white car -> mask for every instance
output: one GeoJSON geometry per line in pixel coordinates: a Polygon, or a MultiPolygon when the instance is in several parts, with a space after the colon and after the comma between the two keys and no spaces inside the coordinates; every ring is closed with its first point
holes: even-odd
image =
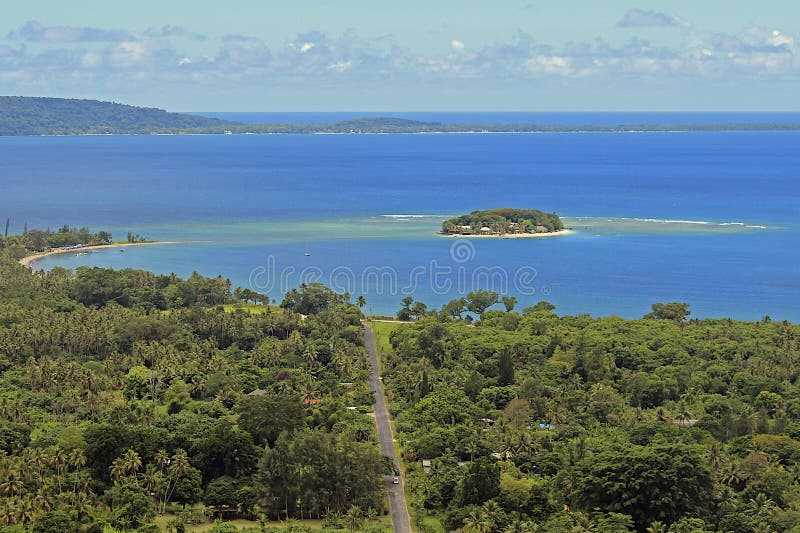
{"type": "Polygon", "coordinates": [[[394,483],[392,484],[399,484],[400,482],[399,476],[393,476],[392,482],[394,483]]]}

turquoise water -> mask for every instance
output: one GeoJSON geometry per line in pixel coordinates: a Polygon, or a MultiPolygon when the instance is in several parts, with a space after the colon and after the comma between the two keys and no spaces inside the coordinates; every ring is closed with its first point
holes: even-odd
{"type": "Polygon", "coordinates": [[[798,170],[800,134],[795,132],[739,133],[470,135],[256,136],[0,138],[0,216],[10,216],[13,229],[71,224],[111,229],[119,239],[129,230],[154,239],[192,241],[185,244],[99,251],[79,256],[57,256],[38,262],[37,267],[94,265],[144,268],[161,272],[220,274],[276,297],[302,281],[322,281],[367,298],[369,311],[393,313],[407,292],[436,307],[468,290],[487,287],[517,295],[524,306],[545,298],[557,305],[558,312],[641,317],[655,301],[688,301],[696,316],[800,320],[797,300],[800,295],[800,230],[798,170]],[[446,215],[497,206],[533,207],[564,214],[573,235],[543,239],[456,239],[435,235],[446,215]]]}

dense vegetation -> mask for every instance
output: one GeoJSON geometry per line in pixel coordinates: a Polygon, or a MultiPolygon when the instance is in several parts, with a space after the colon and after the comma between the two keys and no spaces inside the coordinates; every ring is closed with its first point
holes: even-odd
{"type": "Polygon", "coordinates": [[[442,232],[446,234],[476,235],[487,234],[503,235],[508,234],[543,233],[554,232],[564,229],[563,222],[556,213],[547,213],[537,210],[525,209],[499,208],[487,210],[477,210],[468,214],[446,220],[442,226],[442,232]]]}
{"type": "MultiPolygon", "coordinates": [[[[105,231],[99,231],[94,233],[87,227],[76,228],[65,225],[55,231],[36,229],[30,229],[26,227],[22,235],[7,235],[8,219],[5,225],[6,231],[0,235],[0,249],[12,257],[21,258],[33,252],[41,252],[51,249],[81,245],[90,246],[108,244],[112,242],[112,234],[105,231]]],[[[135,238],[141,240],[139,236],[128,235],[128,241],[133,243],[135,238]]]]}
{"type": "Polygon", "coordinates": [[[192,131],[200,129],[222,133],[228,123],[221,120],[185,114],[171,113],[158,109],[137,107],[108,102],[71,99],[0,96],[0,135],[8,136],[23,135],[121,134],[192,131]]]}
{"type": "MultiPolygon", "coordinates": [[[[273,519],[322,518],[329,529],[383,527],[370,519],[384,511],[386,461],[378,451],[373,419],[366,414],[372,404],[359,310],[348,298],[317,285],[305,285],[289,294],[281,306],[236,304],[236,300],[258,300],[251,290],[232,291],[230,281],[220,278],[160,276],[140,271],[81,268],[74,273],[59,268],[37,274],[19,265],[7,251],[0,250],[0,531],[4,532],[159,531],[151,522],[164,512],[173,517],[170,531],[184,531],[186,522],[207,521],[209,516],[273,519]]],[[[213,531],[230,531],[230,524],[217,526],[213,531]]]]}
{"type": "Polygon", "coordinates": [[[478,291],[432,312],[407,300],[403,306],[421,317],[416,324],[376,325],[392,347],[384,359],[384,382],[397,423],[418,525],[435,530],[431,517],[437,517],[447,530],[569,532],[799,532],[800,523],[800,327],[768,318],[752,323],[721,319],[689,319],[689,305],[679,303],[657,304],[643,320],[626,320],[616,317],[558,316],[546,301],[517,313],[513,297],[503,297],[505,310],[493,310],[498,294],[478,291]],[[475,323],[465,318],[481,315],[475,323]]]}
{"type": "Polygon", "coordinates": [[[532,132],[593,132],[660,131],[777,131],[800,130],[800,123],[751,123],[662,125],[652,124],[628,125],[573,125],[521,124],[444,124],[385,117],[357,119],[328,123],[245,124],[186,114],[170,113],[160,109],[146,108],[89,100],[0,96],[0,136],[30,135],[142,134],[191,134],[254,133],[258,134],[279,133],[309,134],[318,133],[466,133],[498,132],[519,133],[532,132]]]}

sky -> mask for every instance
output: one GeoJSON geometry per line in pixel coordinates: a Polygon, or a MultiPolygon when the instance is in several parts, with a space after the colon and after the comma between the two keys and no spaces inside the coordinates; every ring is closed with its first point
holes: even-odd
{"type": "Polygon", "coordinates": [[[102,0],[28,0],[4,3],[0,20],[0,94],[101,99],[182,111],[800,111],[800,3],[796,0],[443,0],[307,0],[303,1],[243,0],[211,2],[192,0],[139,0],[132,2],[102,0]]]}

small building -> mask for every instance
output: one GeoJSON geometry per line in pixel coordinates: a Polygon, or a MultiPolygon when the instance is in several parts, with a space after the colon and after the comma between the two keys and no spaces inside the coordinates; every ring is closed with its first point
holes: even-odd
{"type": "Polygon", "coordinates": [[[247,394],[252,397],[258,396],[263,396],[267,394],[267,391],[262,389],[256,389],[247,394]]]}

